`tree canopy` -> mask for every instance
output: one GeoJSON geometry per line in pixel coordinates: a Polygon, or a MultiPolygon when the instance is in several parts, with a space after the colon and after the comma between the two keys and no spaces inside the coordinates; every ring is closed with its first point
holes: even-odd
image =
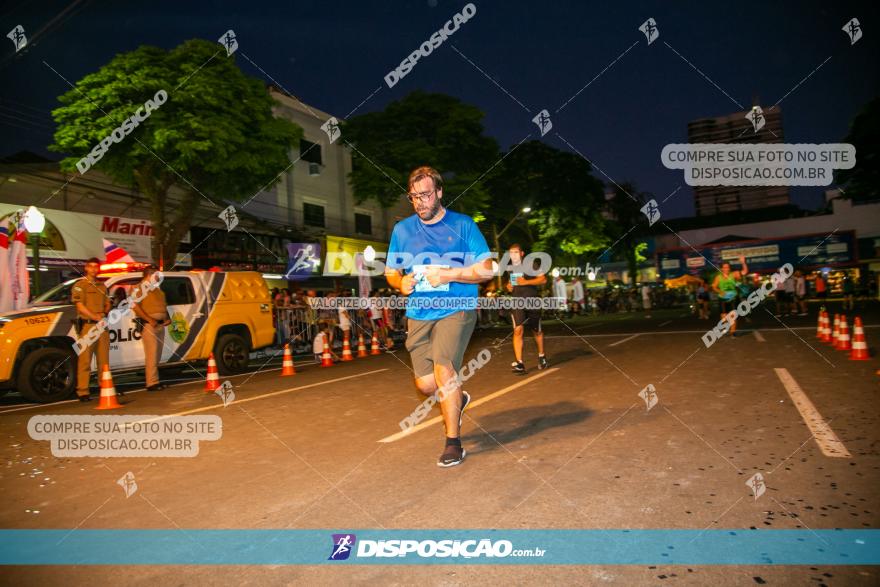
{"type": "Polygon", "coordinates": [[[243,201],[274,182],[289,163],[289,150],[303,134],[296,124],[274,116],[272,109],[276,104],[261,80],[246,76],[219,44],[201,40],[190,40],[171,50],[147,46],[118,55],[100,69],[81,78],[72,89],[58,98],[62,106],[52,112],[58,126],[51,149],[69,154],[62,162],[62,168],[75,172],[77,162],[115,131],[119,142],[111,142],[94,166],[121,184],[137,188],[150,199],[154,231],[153,256],[158,261],[160,249],[166,264],[174,260],[181,237],[189,230],[198,208],[211,202],[222,208],[230,201],[243,201]],[[144,117],[144,104],[164,90],[168,100],[153,109],[145,119],[132,128],[134,121],[144,117]],[[171,206],[167,195],[172,185],[185,191],[184,200],[171,206]],[[127,136],[118,129],[130,128],[127,136]],[[126,120],[138,113],[132,123],[126,120]]]}
{"type": "Polygon", "coordinates": [[[484,115],[478,108],[464,103],[452,96],[415,91],[398,101],[392,102],[382,111],[352,117],[343,124],[342,137],[352,148],[352,172],[350,177],[356,199],[359,203],[371,199],[388,208],[400,200],[407,187],[408,173],[417,166],[430,165],[440,171],[444,178],[444,200],[447,204],[454,201],[453,207],[469,214],[479,213],[489,200],[482,183],[475,183],[500,157],[497,141],[484,135],[482,120],[484,115]]]}
{"type": "Polygon", "coordinates": [[[854,145],[856,152],[856,165],[851,169],[837,171],[835,180],[844,188],[845,196],[857,201],[863,201],[880,199],[880,98],[873,98],[854,119],[849,132],[844,142],[854,145]]]}

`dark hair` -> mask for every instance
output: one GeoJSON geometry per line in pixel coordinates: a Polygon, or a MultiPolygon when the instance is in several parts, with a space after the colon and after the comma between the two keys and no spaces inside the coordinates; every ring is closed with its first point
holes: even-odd
{"type": "Polygon", "coordinates": [[[508,250],[517,249],[521,252],[524,253],[525,251],[522,246],[518,243],[512,243],[508,248],[508,250]]]}
{"type": "Polygon", "coordinates": [[[438,171],[432,167],[428,166],[422,166],[415,169],[410,173],[408,181],[408,189],[411,189],[415,183],[427,177],[431,178],[436,190],[441,190],[443,186],[443,181],[442,177],[438,171]]]}
{"type": "Polygon", "coordinates": [[[86,264],[94,263],[100,265],[101,261],[96,257],[92,257],[86,260],[86,264]]]}

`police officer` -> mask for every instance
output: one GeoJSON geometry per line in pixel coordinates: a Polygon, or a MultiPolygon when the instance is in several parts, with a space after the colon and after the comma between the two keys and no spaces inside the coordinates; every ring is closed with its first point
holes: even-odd
{"type": "Polygon", "coordinates": [[[157,391],[165,387],[159,380],[158,367],[161,357],[163,347],[165,328],[171,322],[168,315],[165,295],[158,285],[160,281],[153,277],[157,270],[155,266],[149,266],[144,269],[141,281],[133,293],[133,299],[141,298],[133,307],[135,313],[143,325],[141,337],[144,351],[146,387],[147,391],[157,391]]]}
{"type": "MultiPolygon", "coordinates": [[[[110,299],[106,286],[96,278],[100,267],[100,261],[94,257],[87,260],[85,267],[85,277],[77,281],[73,286],[71,296],[72,301],[75,305],[77,313],[77,332],[81,342],[91,330],[97,327],[98,322],[105,318],[111,307],[110,299]]],[[[97,366],[99,377],[104,365],[109,365],[109,333],[105,328],[93,343],[83,346],[78,357],[77,392],[80,401],[85,402],[90,401],[89,390],[90,368],[93,354],[97,353],[97,366]]]]}

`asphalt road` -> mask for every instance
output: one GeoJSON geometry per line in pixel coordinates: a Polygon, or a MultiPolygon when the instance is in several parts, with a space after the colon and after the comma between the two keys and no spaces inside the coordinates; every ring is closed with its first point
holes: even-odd
{"type": "MultiPolygon", "coordinates": [[[[442,425],[434,422],[401,437],[399,423],[421,401],[411,384],[407,353],[391,353],[325,368],[299,362],[297,375],[283,378],[272,364],[257,372],[230,378],[236,399],[225,408],[219,396],[204,393],[201,381],[180,383],[159,393],[128,392],[114,415],[216,414],[222,418],[222,438],[203,442],[194,458],[55,458],[46,442],[29,438],[28,419],[37,414],[95,414],[94,404],[26,405],[8,397],[0,410],[3,506],[0,510],[0,528],[68,529],[111,528],[385,529],[500,528],[874,529],[878,527],[878,359],[857,362],[815,340],[815,316],[778,319],[760,311],[740,325],[741,337],[725,337],[707,349],[700,338],[710,324],[677,310],[662,310],[647,318],[640,313],[573,319],[546,325],[550,371],[537,372],[533,344],[527,339],[526,376],[510,373],[512,355],[508,328],[478,330],[465,358],[487,349],[492,359],[464,384],[475,400],[466,413],[462,440],[469,454],[462,466],[444,470],[434,466],[442,447],[442,425]],[[130,470],[137,479],[138,491],[127,498],[117,481],[130,470]],[[745,482],[760,471],[767,491],[756,498],[745,482]],[[649,409],[639,392],[653,384],[658,402],[649,409]]],[[[757,584],[878,585],[876,567],[828,566],[264,566],[88,566],[4,567],[2,584],[256,584],[423,583],[448,585],[514,583],[749,585],[757,584]]],[[[878,307],[862,311],[872,355],[880,348],[878,307]]]]}

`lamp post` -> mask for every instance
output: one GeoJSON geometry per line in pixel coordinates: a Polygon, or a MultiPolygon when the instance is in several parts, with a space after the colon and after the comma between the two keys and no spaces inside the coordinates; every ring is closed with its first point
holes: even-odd
{"type": "Polygon", "coordinates": [[[41,235],[46,223],[45,217],[35,206],[31,206],[24,212],[23,219],[24,225],[32,240],[33,252],[34,274],[33,279],[34,289],[33,296],[39,295],[40,291],[40,255],[39,257],[41,235]]]}
{"type": "MultiPolygon", "coordinates": [[[[499,232],[493,224],[494,241],[496,252],[501,256],[500,245],[500,238],[506,230],[510,228],[517,219],[522,215],[531,212],[531,207],[523,207],[508,223],[503,229],[499,232]]],[[[501,292],[502,282],[500,272],[496,277],[498,291],[501,292]]]]}

